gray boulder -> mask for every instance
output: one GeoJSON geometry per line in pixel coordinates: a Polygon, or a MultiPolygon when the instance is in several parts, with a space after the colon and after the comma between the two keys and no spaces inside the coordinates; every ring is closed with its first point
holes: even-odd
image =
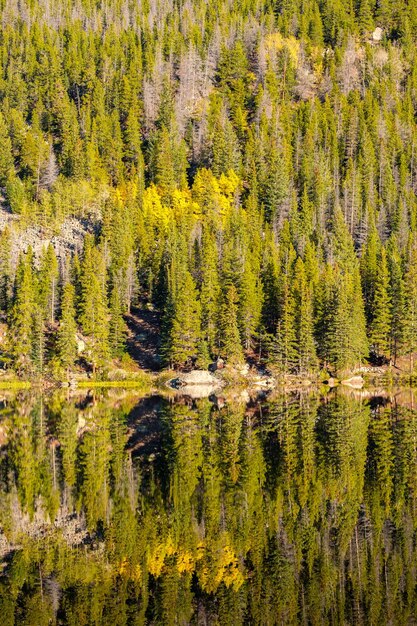
{"type": "Polygon", "coordinates": [[[183,386],[197,385],[201,386],[202,385],[215,386],[219,384],[219,379],[214,376],[209,372],[204,370],[193,370],[193,371],[186,373],[180,375],[176,380],[176,386],[182,387],[183,386]]]}

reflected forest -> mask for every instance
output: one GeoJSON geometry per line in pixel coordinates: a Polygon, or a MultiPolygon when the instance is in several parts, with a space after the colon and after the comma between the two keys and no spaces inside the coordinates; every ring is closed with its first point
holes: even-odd
{"type": "Polygon", "coordinates": [[[122,391],[42,397],[4,396],[1,406],[0,541],[1,562],[0,611],[2,624],[134,625],[145,624],[412,624],[417,611],[416,579],[417,419],[411,391],[399,403],[352,391],[334,390],[325,397],[312,393],[281,394],[267,400],[176,399],[151,396],[140,400],[122,391]]]}

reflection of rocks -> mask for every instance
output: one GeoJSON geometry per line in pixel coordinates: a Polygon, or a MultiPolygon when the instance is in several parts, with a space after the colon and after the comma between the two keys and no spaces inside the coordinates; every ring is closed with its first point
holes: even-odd
{"type": "Polygon", "coordinates": [[[216,371],[224,369],[225,365],[225,361],[221,358],[218,358],[214,363],[209,366],[209,370],[212,371],[216,371]]]}
{"type": "Polygon", "coordinates": [[[384,32],[382,28],[380,27],[378,27],[373,31],[372,36],[372,40],[377,43],[381,42],[383,37],[384,32]]]}
{"type": "Polygon", "coordinates": [[[204,370],[194,370],[190,372],[181,374],[176,378],[169,381],[169,386],[179,390],[183,394],[195,399],[207,397],[211,395],[221,388],[223,382],[209,372],[204,370]]]}
{"type": "Polygon", "coordinates": [[[96,534],[88,531],[84,515],[72,512],[65,506],[61,506],[56,518],[52,522],[43,506],[40,497],[37,502],[34,514],[31,518],[28,513],[22,511],[18,500],[15,495],[12,506],[12,530],[6,535],[0,526],[0,572],[7,567],[7,563],[14,553],[22,548],[20,544],[24,536],[35,540],[42,540],[60,534],[65,543],[70,547],[75,548],[83,545],[88,546],[92,549],[98,549],[102,548],[102,542],[98,540],[96,534]]]}
{"type": "Polygon", "coordinates": [[[351,378],[345,379],[341,381],[341,384],[347,386],[357,389],[361,389],[363,387],[364,383],[364,379],[360,376],[352,376],[351,378]]]}
{"type": "Polygon", "coordinates": [[[216,393],[220,389],[219,385],[214,386],[208,385],[198,385],[195,384],[191,385],[186,385],[179,388],[180,393],[184,395],[188,396],[193,399],[207,398],[216,393]]]}
{"type": "Polygon", "coordinates": [[[333,388],[337,386],[338,385],[338,381],[335,378],[331,377],[324,383],[326,384],[331,388],[333,388]]]}
{"type": "Polygon", "coordinates": [[[54,523],[55,528],[62,530],[62,536],[68,546],[74,547],[90,543],[91,541],[91,537],[86,528],[85,518],[76,514],[61,516],[57,518],[54,523]]]}
{"type": "Polygon", "coordinates": [[[248,376],[249,372],[250,369],[249,364],[245,363],[240,369],[239,372],[241,376],[248,376]]]}
{"type": "Polygon", "coordinates": [[[265,376],[255,376],[253,383],[254,386],[263,388],[270,389],[274,388],[276,386],[276,382],[274,378],[271,376],[263,375],[265,376]]]}
{"type": "Polygon", "coordinates": [[[83,354],[86,348],[86,342],[84,338],[81,335],[77,334],[76,333],[77,352],[78,356],[79,355],[83,354]]]}
{"type": "MultiPolygon", "coordinates": [[[[2,530],[0,528],[0,559],[5,559],[11,553],[17,548],[11,544],[2,530]]],[[[0,563],[0,571],[6,567],[8,563],[0,563]]]]}
{"type": "Polygon", "coordinates": [[[8,442],[8,433],[6,424],[2,423],[0,423],[0,448],[6,446],[8,442]]]}

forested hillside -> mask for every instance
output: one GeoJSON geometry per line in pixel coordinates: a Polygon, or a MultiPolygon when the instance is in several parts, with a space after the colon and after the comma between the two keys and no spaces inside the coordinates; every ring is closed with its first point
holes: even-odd
{"type": "Polygon", "coordinates": [[[326,367],[332,370],[352,369],[368,358],[382,364],[409,355],[411,370],[417,346],[417,4],[411,0],[186,0],[26,0],[0,0],[0,204],[5,227],[0,240],[0,305],[6,327],[2,342],[3,361],[20,374],[28,376],[50,372],[70,374],[80,357],[80,337],[86,345],[81,357],[94,371],[123,356],[126,349],[126,315],[139,303],[161,313],[159,357],[161,366],[204,367],[219,355],[236,366],[249,356],[284,372],[305,374],[326,367]],[[74,246],[55,247],[52,242],[76,219],[87,234],[74,246]],[[52,244],[39,251],[21,243],[30,227],[52,244]]]}

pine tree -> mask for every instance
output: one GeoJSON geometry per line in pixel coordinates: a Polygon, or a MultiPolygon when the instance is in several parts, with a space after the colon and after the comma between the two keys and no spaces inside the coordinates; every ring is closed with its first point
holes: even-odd
{"type": "Polygon", "coordinates": [[[200,303],[197,298],[197,291],[191,273],[187,270],[185,270],[178,288],[178,292],[174,301],[174,310],[170,335],[169,340],[169,362],[176,367],[180,367],[189,366],[197,356],[198,352],[198,348],[201,336],[201,312],[200,303]]]}
{"type": "Polygon", "coordinates": [[[295,305],[294,295],[292,291],[291,277],[287,274],[283,274],[281,278],[280,293],[280,309],[276,332],[270,351],[270,362],[284,372],[289,372],[296,366],[298,359],[296,328],[295,305]]]}
{"type": "Polygon", "coordinates": [[[219,313],[219,318],[218,339],[220,355],[227,360],[228,363],[234,366],[238,366],[244,362],[244,357],[241,342],[238,324],[238,294],[235,286],[233,284],[226,287],[222,296],[222,300],[219,313]]]}
{"type": "Polygon", "coordinates": [[[53,247],[50,243],[46,250],[43,250],[40,262],[40,267],[38,280],[39,296],[39,304],[45,320],[53,324],[55,320],[55,316],[58,300],[58,288],[59,270],[56,255],[53,247]]]}
{"type": "Polygon", "coordinates": [[[388,355],[390,347],[391,319],[391,301],[389,291],[389,276],[387,262],[386,252],[384,247],[382,247],[378,258],[378,273],[376,278],[374,296],[372,308],[373,316],[370,328],[370,342],[377,356],[388,355]]]}
{"type": "Polygon", "coordinates": [[[202,323],[202,332],[208,347],[209,351],[214,354],[217,331],[217,311],[220,291],[217,261],[217,248],[215,239],[208,227],[203,230],[202,238],[201,263],[201,289],[200,296],[202,323]]]}
{"type": "Polygon", "coordinates": [[[172,365],[181,367],[190,365],[197,356],[199,343],[201,335],[201,312],[200,303],[197,299],[197,291],[195,287],[194,281],[189,271],[186,269],[178,287],[178,292],[175,298],[169,345],[169,360],[172,365]]]}
{"type": "Polygon", "coordinates": [[[171,137],[168,129],[164,126],[158,133],[155,142],[156,157],[155,160],[155,181],[160,189],[162,198],[169,198],[176,187],[176,183],[174,157],[172,147],[171,137]]]}
{"type": "Polygon", "coordinates": [[[84,334],[89,337],[90,347],[90,353],[94,369],[108,358],[109,354],[109,315],[107,299],[106,271],[103,256],[99,249],[94,247],[92,238],[87,236],[85,240],[83,258],[81,268],[80,287],[79,320],[84,334]]]}
{"type": "Polygon", "coordinates": [[[6,184],[14,174],[14,162],[12,152],[12,144],[7,130],[7,126],[3,115],[0,111],[0,187],[6,186],[6,184]]]}
{"type": "Polygon", "coordinates": [[[300,372],[311,372],[317,366],[317,359],[314,335],[313,312],[313,305],[311,289],[307,281],[304,264],[301,258],[298,258],[295,266],[294,287],[294,292],[296,316],[296,329],[298,360],[298,368],[300,372]]]}
{"type": "Polygon", "coordinates": [[[33,331],[33,315],[35,304],[35,294],[34,279],[32,263],[32,253],[30,249],[27,254],[21,255],[16,274],[12,307],[10,313],[10,341],[11,353],[14,365],[18,371],[28,372],[32,365],[33,331]]]}
{"type": "Polygon", "coordinates": [[[359,5],[359,19],[361,31],[365,34],[369,34],[373,31],[374,27],[372,8],[374,4],[371,0],[360,0],[359,5]]]}
{"type": "Polygon", "coordinates": [[[118,357],[122,356],[125,351],[125,344],[127,336],[127,327],[123,315],[123,311],[122,304],[118,287],[114,285],[111,293],[110,304],[110,319],[109,336],[110,346],[113,354],[118,357]]]}
{"type": "Polygon", "coordinates": [[[351,274],[336,273],[336,279],[333,292],[333,297],[330,303],[330,317],[327,329],[327,340],[329,359],[338,371],[351,368],[360,365],[362,359],[368,356],[368,344],[366,330],[364,309],[360,283],[359,271],[353,269],[351,274]]]}
{"type": "Polygon", "coordinates": [[[75,304],[75,290],[72,284],[68,282],[64,286],[62,292],[61,313],[57,341],[57,346],[58,358],[62,366],[66,370],[68,379],[77,357],[77,339],[76,334],[77,330],[75,304]]]}
{"type": "Polygon", "coordinates": [[[408,247],[406,272],[404,278],[404,310],[402,322],[404,347],[403,349],[405,354],[409,355],[410,363],[410,374],[414,369],[414,357],[417,350],[417,237],[414,235],[411,240],[408,247]]]}
{"type": "Polygon", "coordinates": [[[239,310],[238,314],[243,341],[245,349],[249,350],[253,347],[254,339],[259,327],[261,317],[263,296],[261,290],[261,284],[256,271],[253,266],[254,264],[248,253],[244,261],[242,273],[239,286],[239,310]]]}
{"type": "Polygon", "coordinates": [[[11,302],[13,286],[12,275],[12,260],[11,256],[12,252],[12,243],[10,230],[6,227],[0,235],[0,306],[1,310],[7,313],[11,302]]]}
{"type": "Polygon", "coordinates": [[[32,314],[32,347],[31,360],[33,369],[38,375],[42,376],[44,372],[46,358],[45,337],[45,330],[43,312],[42,308],[38,305],[35,304],[32,314]]]}
{"type": "Polygon", "coordinates": [[[396,236],[392,236],[387,245],[390,283],[389,284],[389,297],[391,304],[391,321],[390,344],[390,353],[395,366],[397,357],[401,354],[404,338],[403,327],[404,309],[405,303],[404,284],[402,268],[402,259],[398,249],[396,236]]]}
{"type": "Polygon", "coordinates": [[[381,243],[375,225],[372,225],[369,231],[367,239],[361,257],[361,273],[366,315],[368,323],[371,323],[374,298],[375,286],[379,270],[378,265],[378,257],[381,247],[381,243]]]}

